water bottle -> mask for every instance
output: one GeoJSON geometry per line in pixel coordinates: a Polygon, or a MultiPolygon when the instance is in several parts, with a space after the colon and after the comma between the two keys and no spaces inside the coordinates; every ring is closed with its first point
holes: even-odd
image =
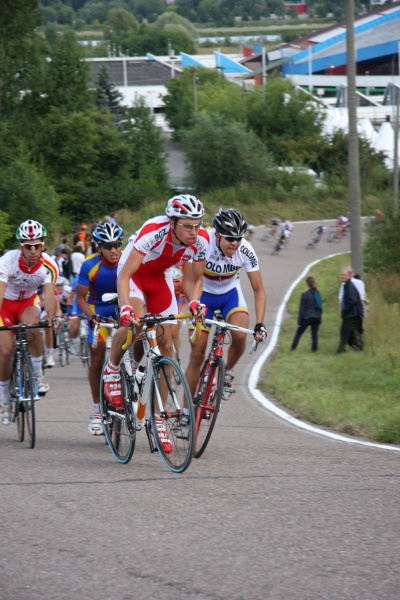
{"type": "Polygon", "coordinates": [[[134,390],[139,396],[141,391],[141,386],[145,370],[145,366],[140,364],[136,371],[134,385],[134,390]]]}

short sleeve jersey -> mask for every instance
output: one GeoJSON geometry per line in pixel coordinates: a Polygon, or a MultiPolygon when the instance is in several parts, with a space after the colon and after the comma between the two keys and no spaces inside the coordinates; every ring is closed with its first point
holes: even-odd
{"type": "Polygon", "coordinates": [[[4,298],[14,301],[20,301],[25,300],[33,296],[36,292],[39,286],[49,283],[55,284],[56,280],[59,275],[57,264],[48,254],[43,252],[38,262],[33,267],[29,267],[24,263],[21,251],[17,249],[9,251],[0,258],[0,281],[5,282],[6,286],[4,298]]]}
{"type": "Polygon", "coordinates": [[[171,234],[170,219],[163,216],[159,216],[146,221],[142,227],[134,234],[129,239],[128,244],[123,253],[120,261],[119,270],[121,269],[130,253],[133,248],[138,252],[144,256],[142,263],[137,271],[140,272],[162,273],[167,269],[181,262],[184,263],[191,261],[199,262],[205,259],[209,244],[209,232],[201,228],[194,243],[187,246],[177,245],[173,244],[171,234]]]}
{"type": "Polygon", "coordinates": [[[86,300],[89,304],[93,304],[97,306],[109,306],[109,304],[102,301],[102,295],[105,293],[115,293],[117,290],[117,277],[118,263],[114,264],[109,263],[97,253],[88,257],[83,263],[79,274],[78,283],[89,288],[87,293],[86,300]]]}
{"type": "Polygon", "coordinates": [[[203,280],[203,291],[213,294],[223,294],[240,285],[240,278],[239,271],[243,266],[247,272],[259,271],[259,264],[257,256],[251,244],[244,238],[238,248],[231,258],[224,256],[217,246],[215,232],[215,228],[209,232],[210,238],[210,243],[206,258],[206,262],[203,280]]]}

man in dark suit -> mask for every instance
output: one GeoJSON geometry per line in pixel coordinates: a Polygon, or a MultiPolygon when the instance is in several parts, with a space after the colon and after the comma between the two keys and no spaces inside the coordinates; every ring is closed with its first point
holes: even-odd
{"type": "Polygon", "coordinates": [[[346,345],[348,344],[355,349],[362,350],[363,345],[362,334],[363,329],[362,325],[363,315],[363,304],[359,293],[352,280],[353,271],[348,267],[342,270],[341,275],[342,287],[339,295],[340,299],[342,322],[340,333],[340,338],[339,347],[336,353],[341,353],[345,352],[346,345]]]}

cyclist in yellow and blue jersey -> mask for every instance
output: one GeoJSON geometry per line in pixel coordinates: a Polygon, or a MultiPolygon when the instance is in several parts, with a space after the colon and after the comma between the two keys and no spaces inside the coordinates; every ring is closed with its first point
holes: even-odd
{"type": "Polygon", "coordinates": [[[98,346],[93,349],[93,330],[96,323],[96,315],[100,315],[103,321],[116,321],[117,317],[114,306],[103,302],[102,297],[104,293],[117,292],[117,270],[122,248],[123,230],[117,224],[104,223],[93,230],[92,238],[97,246],[98,252],[88,257],[81,266],[76,293],[78,306],[87,318],[89,334],[88,341],[90,352],[90,362],[89,379],[93,403],[93,413],[90,419],[89,432],[93,435],[100,435],[104,434],[99,407],[99,392],[102,367],[105,359],[106,343],[108,329],[99,327],[98,346]]]}

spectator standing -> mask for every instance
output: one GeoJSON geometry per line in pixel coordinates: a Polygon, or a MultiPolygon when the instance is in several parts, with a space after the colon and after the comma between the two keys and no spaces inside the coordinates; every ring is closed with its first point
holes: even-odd
{"type": "Polygon", "coordinates": [[[341,309],[342,323],[340,331],[340,340],[337,352],[339,354],[345,352],[347,344],[355,349],[362,350],[363,344],[362,336],[363,330],[363,324],[362,322],[364,313],[362,300],[359,292],[352,279],[353,272],[351,267],[347,267],[342,270],[341,275],[342,285],[339,293],[339,297],[341,309]]]}
{"type": "Polygon", "coordinates": [[[80,245],[76,245],[78,246],[75,246],[73,251],[71,255],[70,254],[71,265],[72,277],[74,278],[78,276],[83,262],[84,262],[85,258],[85,254],[80,245]]]}
{"type": "Polygon", "coordinates": [[[85,251],[85,245],[87,230],[87,225],[83,223],[82,225],[81,223],[80,231],[76,234],[75,234],[73,238],[73,242],[74,246],[78,245],[81,246],[84,251],[85,251]]]}
{"type": "Polygon", "coordinates": [[[116,225],[117,223],[117,214],[116,212],[112,212],[110,216],[110,220],[109,222],[116,225]]]}
{"type": "Polygon", "coordinates": [[[292,351],[296,349],[301,337],[309,326],[311,330],[312,343],[311,350],[316,353],[318,346],[318,330],[321,323],[322,311],[322,301],[321,296],[314,278],[310,276],[306,278],[306,283],[309,289],[301,295],[298,317],[298,326],[291,347],[292,351]]]}

